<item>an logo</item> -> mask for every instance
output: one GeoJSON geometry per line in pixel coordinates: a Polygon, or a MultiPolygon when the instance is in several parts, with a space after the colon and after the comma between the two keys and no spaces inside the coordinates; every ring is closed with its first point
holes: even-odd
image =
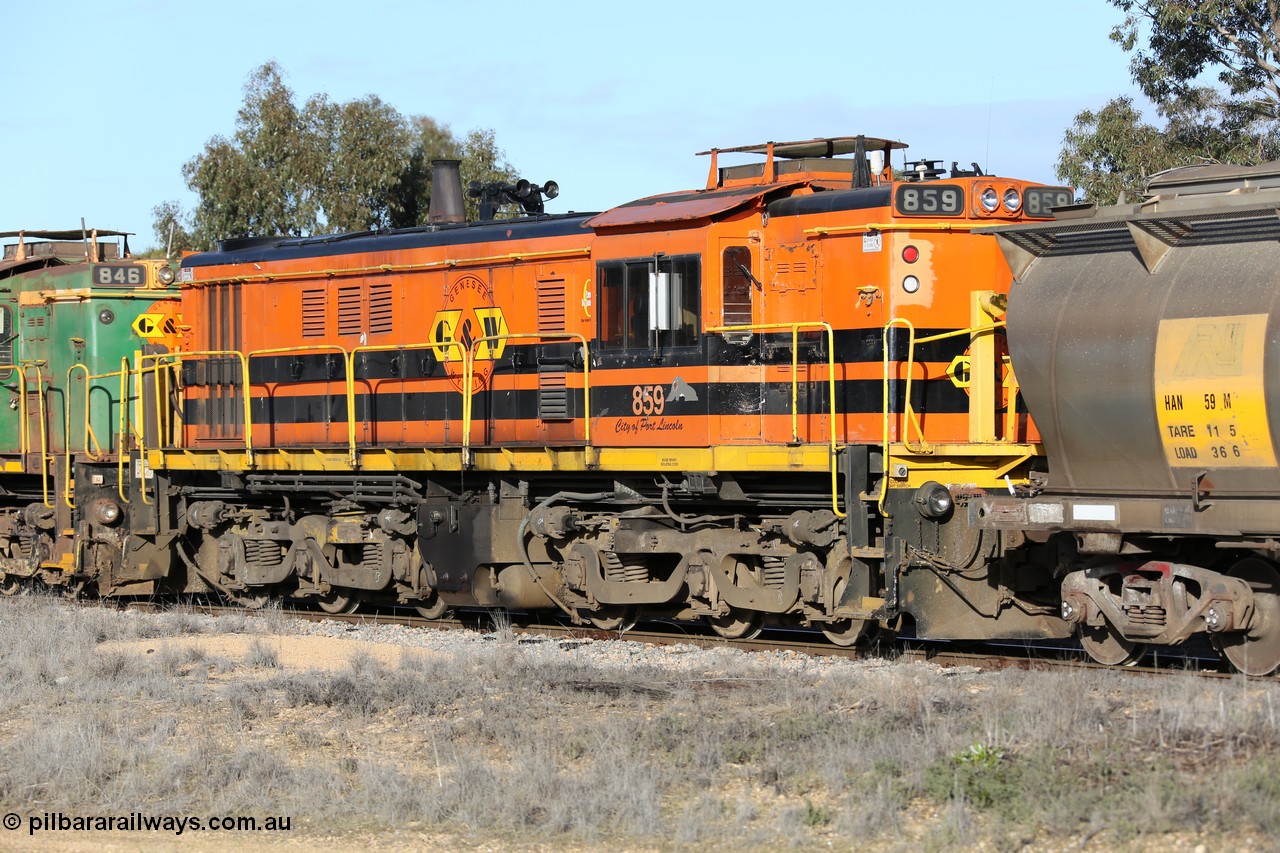
{"type": "Polygon", "coordinates": [[[466,358],[472,358],[472,394],[484,388],[492,374],[494,361],[501,358],[506,346],[509,330],[502,309],[494,306],[492,289],[488,283],[473,275],[464,275],[453,281],[446,290],[443,307],[435,315],[431,323],[430,340],[436,359],[445,366],[446,372],[457,388],[462,389],[466,358]]]}

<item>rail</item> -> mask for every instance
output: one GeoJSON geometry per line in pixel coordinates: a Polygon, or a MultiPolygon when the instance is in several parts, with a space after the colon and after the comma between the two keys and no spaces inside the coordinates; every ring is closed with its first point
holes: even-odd
{"type": "Polygon", "coordinates": [[[830,429],[829,444],[832,508],[834,514],[840,519],[848,516],[839,506],[837,429],[836,424],[835,360],[834,333],[830,324],[822,321],[805,322],[735,325],[706,328],[706,332],[719,334],[752,333],[790,330],[792,342],[791,349],[791,398],[792,444],[802,444],[799,434],[798,395],[799,384],[798,371],[799,364],[798,347],[800,330],[824,331],[827,339],[827,377],[830,412],[828,417],[830,429]]]}
{"type": "Polygon", "coordinates": [[[510,333],[480,337],[472,340],[464,362],[463,442],[464,464],[470,465],[470,440],[473,415],[474,395],[473,382],[476,354],[481,345],[489,346],[494,343],[516,340],[545,343],[557,341],[565,342],[576,341],[581,344],[583,356],[584,438],[587,448],[591,448],[590,421],[590,357],[587,338],[581,333],[510,333]]]}

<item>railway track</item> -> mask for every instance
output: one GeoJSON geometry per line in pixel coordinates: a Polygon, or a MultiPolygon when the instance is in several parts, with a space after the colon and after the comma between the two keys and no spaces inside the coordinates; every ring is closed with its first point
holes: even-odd
{"type": "MultiPolygon", "coordinates": [[[[822,640],[809,640],[801,630],[767,629],[759,638],[733,640],[697,630],[697,626],[664,622],[644,623],[623,633],[555,622],[514,619],[510,624],[510,630],[518,636],[561,638],[567,640],[624,640],[655,645],[691,645],[701,648],[732,648],[748,652],[790,652],[806,655],[861,660],[926,661],[945,666],[969,666],[990,670],[1067,668],[1071,669],[1120,670],[1131,673],[1168,674],[1177,672],[1211,678],[1231,678],[1237,674],[1225,671],[1212,651],[1191,649],[1184,655],[1173,655],[1164,649],[1131,666],[1109,667],[1091,661],[1077,645],[964,646],[902,638],[843,648],[822,640]]],[[[148,613],[184,608],[212,615],[253,615],[280,614],[306,621],[332,621],[356,625],[397,625],[424,629],[493,631],[502,629],[487,611],[465,611],[449,619],[430,619],[397,609],[381,608],[349,614],[335,614],[293,607],[258,609],[220,605],[174,605],[145,601],[125,602],[125,608],[148,613]]]]}

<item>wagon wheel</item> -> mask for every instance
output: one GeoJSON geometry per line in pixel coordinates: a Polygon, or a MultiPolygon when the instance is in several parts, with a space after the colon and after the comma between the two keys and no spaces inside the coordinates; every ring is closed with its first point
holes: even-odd
{"type": "Polygon", "coordinates": [[[751,640],[759,636],[763,629],[764,623],[764,614],[753,611],[734,610],[723,616],[709,616],[705,619],[714,632],[725,639],[736,640],[751,640]]]}
{"type": "Polygon", "coordinates": [[[586,615],[591,624],[598,630],[622,633],[627,631],[634,627],[639,617],[639,608],[632,606],[609,606],[605,605],[586,615]]]}
{"type": "MultiPolygon", "coordinates": [[[[847,618],[821,624],[822,633],[835,645],[842,647],[852,647],[867,635],[871,626],[875,623],[864,619],[847,618]]],[[[848,580],[843,578],[837,584],[834,590],[833,600],[837,602],[841,599],[848,580]]]]}
{"type": "Polygon", "coordinates": [[[232,592],[229,597],[235,604],[250,610],[259,610],[268,606],[272,600],[272,594],[265,589],[253,587],[244,590],[232,592]]]}
{"type": "Polygon", "coordinates": [[[331,587],[330,591],[316,599],[316,604],[323,612],[331,614],[344,614],[353,613],[358,609],[360,602],[358,596],[349,590],[344,590],[340,588],[331,587]]]}
{"type": "Polygon", "coordinates": [[[30,591],[30,585],[24,582],[24,579],[16,575],[6,574],[0,584],[0,595],[9,596],[14,596],[26,594],[30,591]]]}
{"type": "Polygon", "coordinates": [[[1238,672],[1251,676],[1268,675],[1280,666],[1280,576],[1272,563],[1257,557],[1248,557],[1236,563],[1229,572],[1230,576],[1246,581],[1253,590],[1254,610],[1253,625],[1246,631],[1234,632],[1217,636],[1214,643],[1222,654],[1238,672]]]}
{"type": "Polygon", "coordinates": [[[434,590],[426,600],[425,598],[422,604],[415,605],[415,610],[423,617],[430,620],[438,620],[451,618],[453,614],[452,609],[434,590]]]}
{"type": "Polygon", "coordinates": [[[1100,664],[1108,666],[1130,666],[1136,664],[1145,654],[1147,650],[1146,644],[1126,639],[1107,621],[1101,626],[1081,625],[1079,640],[1082,647],[1091,659],[1100,664]]]}

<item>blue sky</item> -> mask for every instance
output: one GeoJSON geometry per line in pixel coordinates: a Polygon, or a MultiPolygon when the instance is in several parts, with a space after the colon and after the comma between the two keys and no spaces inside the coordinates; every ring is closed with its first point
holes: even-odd
{"type": "Polygon", "coordinates": [[[461,135],[474,128],[491,128],[508,158],[529,180],[557,180],[562,194],[547,210],[600,210],[638,197],[703,185],[708,161],[693,154],[706,148],[860,133],[908,141],[910,157],[976,162],[999,174],[1052,182],[1063,133],[1077,112],[1133,92],[1125,54],[1106,37],[1123,15],[1104,0],[913,2],[633,2],[316,2],[82,2],[6,5],[0,66],[9,92],[0,125],[6,168],[0,199],[0,230],[78,227],[82,216],[93,227],[136,231],[135,249],[155,244],[151,209],[169,198],[194,206],[180,169],[214,134],[231,135],[249,72],[270,59],[280,63],[299,103],[319,91],[340,102],[374,93],[406,115],[429,114],[461,135]]]}

